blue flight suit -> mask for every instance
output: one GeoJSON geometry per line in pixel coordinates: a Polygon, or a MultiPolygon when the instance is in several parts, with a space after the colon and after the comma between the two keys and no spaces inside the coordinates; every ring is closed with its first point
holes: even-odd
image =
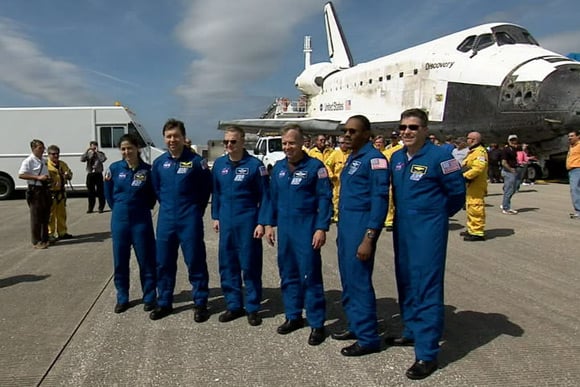
{"type": "Polygon", "coordinates": [[[169,152],[162,155],[154,161],[152,169],[152,182],[160,204],[157,226],[157,259],[158,307],[172,307],[176,277],[178,250],[180,244],[188,272],[188,279],[192,286],[192,297],[195,306],[203,307],[207,305],[209,276],[207,267],[203,223],[203,216],[208,203],[212,187],[212,176],[205,159],[185,147],[180,157],[176,159],[171,156],[169,152]]]}
{"type": "Polygon", "coordinates": [[[355,334],[360,345],[369,348],[380,348],[380,342],[377,329],[376,296],[372,283],[372,277],[374,265],[374,254],[368,261],[361,261],[356,257],[358,248],[365,237],[367,229],[374,229],[377,233],[377,238],[384,224],[388,209],[389,179],[389,174],[387,161],[383,154],[368,143],[363,146],[357,153],[353,153],[348,158],[340,176],[341,185],[339,197],[339,217],[337,233],[338,260],[342,286],[342,304],[348,320],[349,331],[355,334]]]}
{"type": "Polygon", "coordinates": [[[322,162],[304,153],[304,157],[296,164],[294,171],[290,170],[287,158],[277,162],[272,170],[270,183],[272,204],[271,225],[278,227],[278,262],[283,300],[287,319],[294,320],[302,317],[302,310],[306,308],[306,317],[311,328],[323,328],[326,316],[326,305],[323,285],[320,249],[312,249],[312,239],[316,230],[328,231],[332,209],[332,189],[326,168],[322,162]]]}
{"type": "Polygon", "coordinates": [[[393,237],[395,257],[395,265],[400,308],[404,326],[403,337],[415,340],[415,349],[416,359],[428,361],[436,360],[444,323],[444,274],[448,236],[449,218],[462,208],[465,203],[466,187],[460,164],[445,150],[427,141],[421,149],[408,161],[406,146],[394,153],[390,163],[395,210],[393,237]]]}
{"type": "Polygon", "coordinates": [[[114,264],[114,282],[117,292],[117,303],[124,304],[129,302],[130,266],[131,245],[134,249],[140,272],[140,280],[143,293],[143,303],[152,304],[156,299],[156,281],[155,240],[151,212],[155,204],[156,199],[151,180],[151,166],[141,160],[137,169],[131,169],[125,160],[120,160],[110,165],[105,177],[104,192],[107,203],[112,210],[111,224],[114,264]]]}
{"type": "Polygon", "coordinates": [[[247,313],[257,312],[260,308],[262,293],[262,269],[263,259],[262,240],[253,237],[256,226],[269,224],[268,216],[269,212],[269,182],[268,171],[261,161],[244,151],[242,159],[236,162],[231,161],[228,155],[224,155],[216,160],[213,167],[212,218],[219,221],[219,269],[222,289],[228,310],[238,310],[243,307],[242,284],[242,275],[245,286],[245,308],[247,313]]]}

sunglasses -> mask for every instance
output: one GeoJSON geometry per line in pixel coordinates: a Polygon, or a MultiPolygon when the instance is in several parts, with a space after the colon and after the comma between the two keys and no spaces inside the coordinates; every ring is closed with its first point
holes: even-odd
{"type": "Polygon", "coordinates": [[[227,144],[235,145],[237,142],[237,140],[223,140],[223,145],[229,145],[227,144]]]}
{"type": "Polygon", "coordinates": [[[355,134],[356,132],[357,134],[357,130],[352,128],[345,128],[341,130],[346,134],[347,133],[351,135],[355,134]]]}
{"type": "Polygon", "coordinates": [[[399,130],[403,131],[404,130],[408,129],[414,131],[416,131],[422,126],[414,124],[408,125],[401,125],[403,124],[399,125],[399,130]]]}

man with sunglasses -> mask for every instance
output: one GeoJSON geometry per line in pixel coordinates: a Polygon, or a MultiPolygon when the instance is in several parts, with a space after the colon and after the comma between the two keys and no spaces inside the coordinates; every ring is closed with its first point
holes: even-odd
{"type": "Polygon", "coordinates": [[[219,232],[219,251],[218,255],[221,286],[226,303],[227,310],[219,316],[219,322],[229,322],[247,314],[248,323],[252,326],[260,325],[262,320],[258,313],[260,308],[262,289],[262,266],[263,254],[261,238],[264,234],[264,226],[269,223],[269,182],[268,171],[261,161],[249,154],[244,147],[245,134],[242,128],[232,126],[225,129],[223,142],[226,154],[216,159],[212,171],[213,178],[212,215],[214,232],[219,232]],[[245,286],[245,301],[242,292],[242,279],[245,286]]]}
{"type": "Polygon", "coordinates": [[[369,142],[371,134],[371,126],[367,117],[355,114],[346,121],[344,131],[345,142],[350,145],[352,152],[348,158],[340,176],[341,184],[339,199],[339,218],[337,228],[337,246],[339,270],[342,284],[342,303],[348,322],[348,327],[345,331],[333,333],[332,337],[336,340],[356,340],[352,345],[342,348],[341,354],[345,356],[361,356],[380,351],[380,339],[377,328],[376,300],[372,279],[377,242],[387,214],[389,185],[389,173],[386,157],[369,142]]]}
{"type": "Polygon", "coordinates": [[[402,113],[399,127],[404,147],[393,154],[390,165],[395,209],[393,237],[396,276],[400,307],[404,328],[401,337],[390,337],[386,339],[387,346],[415,346],[415,363],[405,372],[409,379],[424,379],[438,368],[437,358],[444,320],[444,273],[448,238],[449,218],[461,209],[465,202],[466,188],[460,164],[448,151],[428,141],[428,116],[422,109],[409,109],[402,113]]]}

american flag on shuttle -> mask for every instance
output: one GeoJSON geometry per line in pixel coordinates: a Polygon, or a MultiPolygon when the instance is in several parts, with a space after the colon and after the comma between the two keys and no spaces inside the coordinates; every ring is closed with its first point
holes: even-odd
{"type": "Polygon", "coordinates": [[[345,110],[351,110],[351,100],[349,99],[350,100],[345,100],[345,110]]]}
{"type": "Polygon", "coordinates": [[[371,159],[371,168],[372,170],[383,169],[387,169],[387,160],[383,158],[375,158],[371,159]]]}

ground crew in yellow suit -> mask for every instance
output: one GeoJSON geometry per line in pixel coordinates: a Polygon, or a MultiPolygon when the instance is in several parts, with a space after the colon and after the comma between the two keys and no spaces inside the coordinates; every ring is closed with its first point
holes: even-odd
{"type": "Polygon", "coordinates": [[[59,159],[60,153],[59,146],[52,145],[47,148],[48,158],[47,162],[50,179],[50,188],[52,196],[52,203],[48,228],[49,232],[49,242],[53,243],[59,239],[69,239],[73,237],[68,232],[66,222],[66,184],[72,177],[72,172],[67,164],[59,159]]]}
{"type": "Polygon", "coordinates": [[[340,186],[339,178],[342,170],[350,153],[347,145],[344,141],[344,137],[340,136],[338,139],[339,148],[330,153],[326,160],[325,164],[327,168],[329,177],[333,187],[333,213],[332,222],[338,222],[338,206],[340,186]]]}
{"type": "MultiPolygon", "coordinates": [[[[399,134],[396,132],[392,132],[391,137],[391,144],[385,148],[383,152],[389,163],[394,152],[402,148],[403,146],[399,141],[399,134]]],[[[393,225],[395,210],[393,199],[392,190],[392,185],[390,185],[389,190],[389,204],[387,216],[385,223],[386,231],[393,231],[393,225]]]]}
{"type": "Polygon", "coordinates": [[[319,160],[325,164],[326,160],[333,151],[331,148],[326,147],[326,138],[324,134],[320,134],[316,136],[315,145],[306,153],[311,157],[319,160]]]}
{"type": "Polygon", "coordinates": [[[484,199],[487,192],[488,160],[488,155],[486,150],[481,144],[481,134],[477,132],[470,132],[467,137],[467,141],[469,148],[469,152],[462,164],[463,172],[464,177],[467,183],[466,201],[467,219],[467,232],[464,237],[464,241],[481,241],[485,240],[485,204],[484,199]]]}

